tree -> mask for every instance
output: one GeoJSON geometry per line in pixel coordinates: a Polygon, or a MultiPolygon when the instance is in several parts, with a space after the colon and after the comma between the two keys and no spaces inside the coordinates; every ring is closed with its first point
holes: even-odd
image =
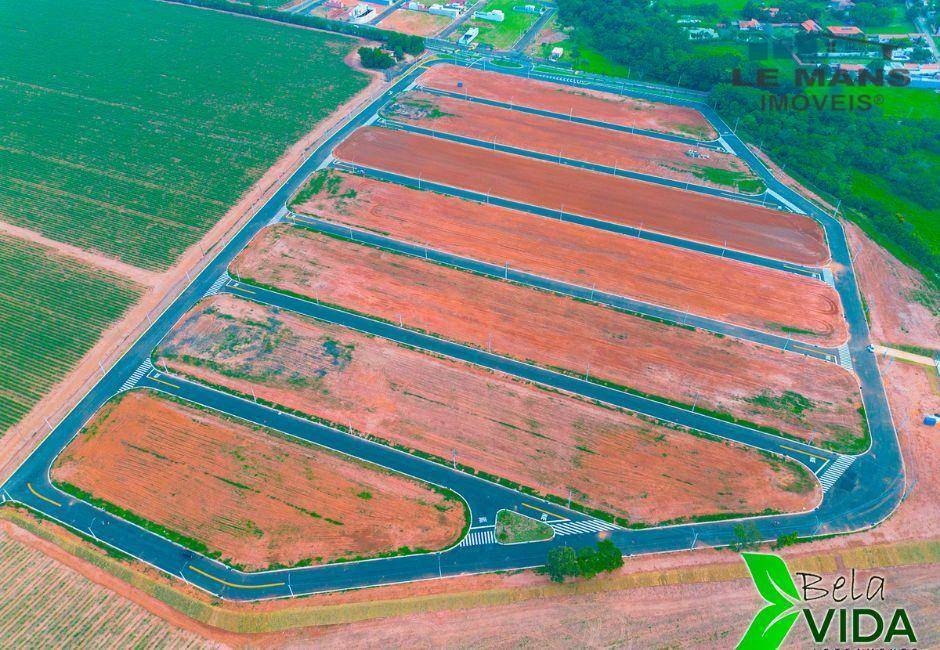
{"type": "Polygon", "coordinates": [[[574,549],[567,546],[551,548],[548,553],[545,569],[552,581],[562,583],[566,577],[575,577],[579,575],[580,571],[578,557],[574,549]]]}
{"type": "Polygon", "coordinates": [[[754,550],[760,547],[761,539],[761,535],[759,530],[753,522],[746,524],[739,524],[734,527],[733,531],[735,539],[728,545],[731,549],[737,552],[748,550],[754,550]]]}
{"type": "Polygon", "coordinates": [[[378,47],[374,48],[360,47],[358,52],[363,66],[370,69],[386,69],[392,67],[395,62],[392,56],[378,47]]]}
{"type": "Polygon", "coordinates": [[[597,543],[597,563],[600,570],[610,572],[623,566],[624,562],[622,554],[619,548],[609,539],[605,539],[597,543]]]}

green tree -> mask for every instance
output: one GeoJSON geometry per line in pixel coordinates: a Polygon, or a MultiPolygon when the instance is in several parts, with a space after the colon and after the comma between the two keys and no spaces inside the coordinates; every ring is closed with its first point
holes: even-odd
{"type": "Polygon", "coordinates": [[[548,553],[545,569],[552,581],[562,583],[566,577],[577,577],[580,573],[578,556],[573,548],[566,546],[551,548],[548,553]]]}
{"type": "Polygon", "coordinates": [[[737,552],[748,550],[754,550],[760,547],[761,539],[761,535],[759,530],[754,523],[749,523],[745,524],[738,524],[733,528],[734,540],[728,545],[731,549],[737,552]]]}
{"type": "Polygon", "coordinates": [[[623,566],[624,562],[622,554],[619,548],[609,539],[605,539],[597,542],[597,564],[599,569],[608,572],[610,572],[623,566]]]}

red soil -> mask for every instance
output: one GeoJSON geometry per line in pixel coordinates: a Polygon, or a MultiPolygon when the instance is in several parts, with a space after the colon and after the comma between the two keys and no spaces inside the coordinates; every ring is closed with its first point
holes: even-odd
{"type": "Polygon", "coordinates": [[[547,208],[599,219],[800,264],[818,265],[828,261],[829,255],[823,232],[817,223],[808,217],[653,184],[511,154],[445,141],[428,136],[376,127],[365,127],[356,131],[334,150],[339,159],[373,168],[547,208]]]}
{"type": "Polygon", "coordinates": [[[439,549],[456,542],[464,525],[464,506],[413,480],[326,450],[282,438],[262,429],[241,424],[215,414],[159,398],[147,392],[131,392],[106,406],[60,456],[53,470],[53,478],[71,484],[170,529],[199,540],[229,559],[250,569],[265,568],[273,563],[292,564],[310,557],[315,563],[392,551],[402,547],[439,549]]]}
{"type": "Polygon", "coordinates": [[[519,105],[636,128],[687,135],[701,139],[712,139],[718,136],[704,117],[694,109],[624,97],[610,93],[578,88],[547,82],[449,65],[437,65],[428,70],[418,81],[421,86],[519,105]],[[457,82],[463,83],[458,89],[457,82]]]}
{"type": "Polygon", "coordinates": [[[671,518],[721,512],[806,509],[817,502],[816,484],[800,466],[772,461],[749,449],[707,440],[650,422],[633,415],[531,385],[526,382],[399,346],[387,341],[287,313],[279,312],[229,296],[217,296],[192,310],[157,353],[171,369],[316,416],[395,443],[449,459],[456,448],[457,461],[553,494],[567,494],[570,487],[580,502],[638,521],[656,522],[671,518]]]}
{"type": "Polygon", "coordinates": [[[499,265],[509,262],[513,268],[616,294],[762,330],[780,332],[783,327],[810,332],[794,334],[796,339],[838,346],[848,335],[837,294],[830,286],[810,278],[756,266],[569,223],[551,221],[535,215],[421,191],[348,174],[337,174],[342,186],[332,195],[328,190],[298,206],[299,210],[332,220],[499,265]],[[357,194],[350,199],[347,189],[357,194]]]}
{"type": "Polygon", "coordinates": [[[814,434],[825,441],[860,433],[860,398],[854,378],[838,365],[731,338],[721,338],[624,314],[606,308],[429,263],[425,261],[347,242],[282,224],[259,233],[235,263],[242,277],[391,321],[432,332],[440,336],[553,367],[584,372],[588,363],[592,375],[639,391],[727,413],[804,438],[814,434]],[[800,393],[815,405],[798,416],[784,407],[746,401],[759,397],[780,398],[785,391],[800,393]]]}
{"type": "Polygon", "coordinates": [[[889,253],[866,237],[858,227],[850,223],[844,223],[847,237],[854,256],[854,266],[871,312],[871,328],[873,337],[888,346],[904,344],[940,350],[940,320],[924,302],[914,301],[917,295],[928,296],[932,291],[921,274],[900,262],[889,253]]]}
{"type": "Polygon", "coordinates": [[[434,35],[448,25],[451,21],[448,17],[431,14],[421,11],[415,11],[399,8],[380,22],[377,26],[381,28],[413,35],[428,36],[434,35]]]}
{"type": "Polygon", "coordinates": [[[400,122],[409,123],[437,131],[460,135],[548,154],[700,184],[723,188],[733,188],[730,184],[713,183],[703,178],[703,167],[734,172],[738,180],[753,179],[754,175],[736,157],[723,152],[709,151],[709,159],[691,159],[686,154],[690,147],[684,144],[499,108],[419,91],[413,91],[399,97],[396,103],[386,109],[386,114],[400,122]]]}

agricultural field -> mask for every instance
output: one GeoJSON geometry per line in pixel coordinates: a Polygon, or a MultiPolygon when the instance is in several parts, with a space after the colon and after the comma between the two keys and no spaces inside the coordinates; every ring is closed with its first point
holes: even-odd
{"type": "Polygon", "coordinates": [[[658,232],[689,240],[751,253],[798,264],[821,265],[830,259],[822,228],[812,219],[801,215],[592,171],[398,130],[369,126],[357,130],[334,150],[336,157],[350,163],[546,208],[658,232]]]}
{"type": "Polygon", "coordinates": [[[346,241],[288,225],[278,225],[261,232],[233,264],[241,280],[306,297],[512,357],[581,375],[588,363],[594,379],[649,396],[731,417],[798,438],[816,437],[816,442],[844,449],[865,446],[857,385],[851,374],[835,364],[736,339],[728,338],[635,316],[585,302],[446,267],[423,260],[346,241]]]}
{"type": "MultiPolygon", "coordinates": [[[[707,151],[708,157],[693,158],[688,155],[690,145],[500,108],[420,91],[411,91],[402,95],[384,109],[384,115],[394,121],[433,130],[568,158],[694,183],[758,194],[764,189],[763,183],[736,157],[720,151],[707,151]]],[[[694,149],[701,154],[707,150],[694,149]]]]}
{"type": "Polygon", "coordinates": [[[549,220],[543,217],[338,172],[319,172],[296,198],[295,210],[351,226],[360,227],[399,239],[502,266],[508,262],[512,268],[737,324],[773,332],[789,333],[799,340],[839,345],[848,335],[837,295],[829,285],[811,278],[643,240],[577,224],[549,220]]]}
{"type": "Polygon", "coordinates": [[[498,23],[492,21],[477,19],[472,17],[455,32],[453,40],[457,38],[464,32],[466,27],[475,27],[479,29],[479,34],[476,41],[491,45],[494,49],[503,50],[510,49],[535,23],[538,19],[539,15],[515,11],[513,7],[522,6],[527,3],[519,0],[490,0],[476,10],[486,11],[501,10],[504,15],[504,20],[498,23]]]}
{"type": "Polygon", "coordinates": [[[139,297],[141,288],[116,275],[88,267],[37,245],[0,234],[0,435],[19,420],[81,359],[113,321],[119,318],[139,297]]]}
{"type": "Polygon", "coordinates": [[[190,548],[248,570],[351,559],[449,547],[459,539],[465,526],[465,507],[457,497],[410,478],[240,421],[143,390],[120,395],[105,406],[56,460],[51,478],[72,495],[103,501],[111,512],[119,509],[160,528],[161,533],[190,548]]]}
{"type": "Polygon", "coordinates": [[[0,120],[4,125],[0,153],[0,220],[36,230],[49,237],[102,253],[146,269],[164,269],[211,228],[294,142],[366,84],[366,77],[342,62],[354,41],[318,32],[147,0],[92,0],[78,4],[38,0],[29,3],[5,2],[0,5],[0,34],[6,63],[0,85],[0,120]]]}
{"type": "Polygon", "coordinates": [[[177,628],[122,596],[92,581],[12,536],[6,529],[0,531],[0,637],[5,647],[18,648],[39,647],[76,648],[86,647],[105,648],[167,648],[182,649],[212,647],[197,635],[177,628]]]}
{"type": "Polygon", "coordinates": [[[282,312],[229,296],[217,296],[194,307],[156,353],[157,361],[176,373],[289,408],[416,453],[449,462],[454,451],[460,464],[553,495],[573,493],[578,502],[636,524],[690,517],[770,510],[790,511],[811,507],[817,496],[815,482],[803,467],[771,459],[750,449],[696,435],[515,379],[329,324],[282,312]]]}
{"type": "Polygon", "coordinates": [[[646,101],[588,89],[578,89],[542,81],[488,73],[481,70],[438,64],[422,75],[418,83],[423,87],[464,94],[475,97],[521,105],[566,115],[603,121],[623,126],[684,135],[704,139],[711,139],[718,136],[700,113],[694,109],[646,101]]]}
{"type": "Polygon", "coordinates": [[[432,14],[422,11],[413,11],[401,7],[377,24],[378,27],[412,35],[427,36],[435,35],[452,22],[450,17],[432,14]]]}

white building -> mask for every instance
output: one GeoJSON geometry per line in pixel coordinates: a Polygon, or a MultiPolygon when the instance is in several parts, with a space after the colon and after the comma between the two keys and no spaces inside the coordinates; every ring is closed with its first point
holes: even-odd
{"type": "Polygon", "coordinates": [[[489,11],[478,11],[474,12],[474,18],[498,23],[503,22],[505,18],[504,14],[500,9],[489,11]]]}
{"type": "Polygon", "coordinates": [[[470,27],[460,38],[458,43],[462,45],[469,45],[477,37],[479,33],[479,29],[475,27],[470,27]]]}

